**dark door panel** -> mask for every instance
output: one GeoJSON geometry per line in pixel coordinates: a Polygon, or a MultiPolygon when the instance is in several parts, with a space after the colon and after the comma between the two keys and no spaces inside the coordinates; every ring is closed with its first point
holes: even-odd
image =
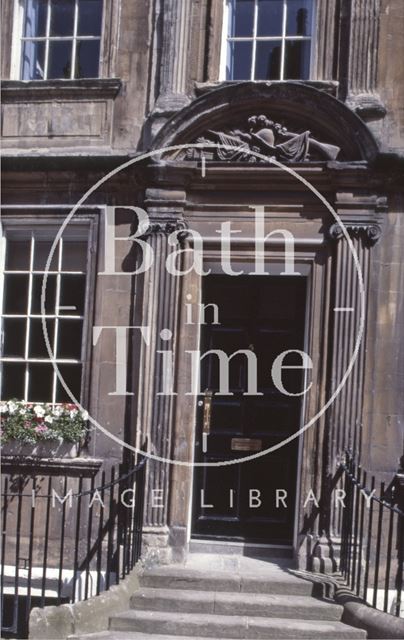
{"type": "MultiPolygon", "coordinates": [[[[204,418],[203,396],[199,401],[196,450],[196,460],[206,462],[231,461],[268,448],[280,442],[299,429],[301,398],[284,395],[274,385],[271,376],[272,363],[280,353],[293,349],[303,349],[305,304],[305,279],[298,277],[209,276],[204,279],[203,304],[215,303],[219,309],[219,325],[207,324],[202,327],[202,354],[211,349],[219,349],[230,355],[241,349],[254,351],[257,358],[257,389],[260,395],[247,396],[248,371],[246,356],[238,355],[232,359],[229,369],[229,396],[219,394],[219,364],[216,356],[205,357],[201,364],[201,388],[212,391],[209,435],[204,439],[202,435],[204,418]]],[[[296,438],[290,443],[271,453],[245,463],[195,469],[193,535],[254,541],[278,544],[291,544],[293,536],[294,510],[296,490],[298,442],[296,438]],[[276,497],[276,489],[286,492],[286,509],[276,497]]],[[[303,383],[301,370],[291,369],[283,372],[282,381],[289,393],[301,392],[303,383]]],[[[298,356],[290,355],[286,365],[302,364],[298,356]]]]}

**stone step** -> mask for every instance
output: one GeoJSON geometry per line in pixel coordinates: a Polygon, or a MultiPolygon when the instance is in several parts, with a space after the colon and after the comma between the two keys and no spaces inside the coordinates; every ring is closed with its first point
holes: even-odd
{"type": "Polygon", "coordinates": [[[218,554],[229,555],[243,555],[256,558],[270,558],[275,559],[284,558],[293,559],[293,551],[292,547],[276,547],[272,545],[268,545],[249,543],[232,543],[228,541],[198,540],[192,539],[189,544],[189,554],[213,554],[217,556],[218,554]]]}
{"type": "Polygon", "coordinates": [[[190,590],[145,588],[135,593],[131,599],[131,607],[138,610],[161,611],[188,613],[202,613],[246,616],[262,616],[267,617],[324,620],[340,620],[343,612],[343,606],[323,601],[310,596],[303,596],[299,595],[291,597],[285,595],[271,594],[251,594],[247,599],[245,593],[194,591],[190,590]]]}
{"type": "Polygon", "coordinates": [[[175,566],[167,566],[149,569],[140,577],[141,587],[164,588],[187,590],[252,593],[274,594],[294,596],[299,595],[311,595],[313,590],[312,582],[280,570],[271,571],[261,574],[246,574],[232,573],[228,571],[206,571],[175,566]]]}
{"type": "Polygon", "coordinates": [[[127,612],[113,617],[110,622],[110,630],[130,633],[137,632],[152,634],[164,634],[183,638],[187,636],[221,639],[247,639],[260,638],[282,640],[321,639],[325,640],[352,639],[366,638],[366,632],[361,630],[350,627],[338,621],[310,620],[301,620],[278,618],[269,618],[211,614],[167,612],[131,610],[127,612]]]}
{"type": "MultiPolygon", "coordinates": [[[[67,640],[172,640],[176,637],[171,635],[152,634],[146,633],[148,634],[134,632],[108,631],[79,635],[69,636],[67,640]]],[[[190,636],[180,636],[181,640],[211,640],[211,638],[190,636]]],[[[239,640],[235,638],[236,639],[225,639],[228,640],[239,640]]]]}

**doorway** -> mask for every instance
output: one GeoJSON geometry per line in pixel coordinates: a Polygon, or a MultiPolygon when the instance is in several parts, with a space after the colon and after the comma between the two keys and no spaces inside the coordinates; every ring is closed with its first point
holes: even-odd
{"type": "MultiPolygon", "coordinates": [[[[257,374],[256,394],[247,396],[252,371],[245,354],[237,354],[228,362],[230,395],[219,394],[221,376],[218,356],[214,353],[201,358],[200,372],[201,390],[206,390],[198,398],[195,457],[196,462],[228,462],[258,453],[278,444],[300,428],[302,395],[288,395],[280,390],[279,380],[271,374],[276,357],[286,351],[304,349],[306,282],[305,277],[275,276],[238,276],[212,275],[204,278],[202,297],[205,310],[204,322],[201,326],[201,355],[211,350],[222,350],[228,357],[240,350],[253,351],[257,374]]],[[[299,439],[295,438],[289,443],[270,453],[243,463],[209,467],[195,467],[193,506],[193,537],[282,545],[293,545],[299,439]]],[[[284,356],[282,370],[282,385],[289,394],[301,394],[305,384],[301,356],[295,352],[284,356]]]]}

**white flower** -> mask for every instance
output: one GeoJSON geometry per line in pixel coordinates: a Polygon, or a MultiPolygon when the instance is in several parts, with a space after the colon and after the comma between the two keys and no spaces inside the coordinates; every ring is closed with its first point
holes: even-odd
{"type": "Polygon", "coordinates": [[[44,418],[44,422],[51,424],[52,424],[53,420],[53,419],[54,418],[49,415],[48,415],[44,418]]]}
{"type": "Polygon", "coordinates": [[[72,409],[74,410],[70,410],[70,418],[74,418],[78,413],[78,410],[76,409],[72,409]]]}
{"type": "Polygon", "coordinates": [[[23,408],[19,410],[19,414],[23,416],[26,414],[26,409],[23,408]]]}
{"type": "Polygon", "coordinates": [[[43,417],[45,414],[46,413],[44,408],[40,405],[36,405],[34,408],[34,413],[35,411],[36,416],[41,417],[43,417]]]}
{"type": "Polygon", "coordinates": [[[57,406],[53,408],[53,413],[55,417],[60,417],[63,413],[63,408],[61,406],[57,406]]]}
{"type": "Polygon", "coordinates": [[[18,405],[11,401],[9,401],[8,404],[8,410],[10,414],[14,414],[17,410],[18,409],[18,405]]]}
{"type": "Polygon", "coordinates": [[[85,410],[81,412],[81,416],[83,420],[88,420],[89,416],[88,412],[85,410]]]}
{"type": "Polygon", "coordinates": [[[3,413],[8,412],[8,405],[5,403],[0,403],[0,413],[3,413]]]}

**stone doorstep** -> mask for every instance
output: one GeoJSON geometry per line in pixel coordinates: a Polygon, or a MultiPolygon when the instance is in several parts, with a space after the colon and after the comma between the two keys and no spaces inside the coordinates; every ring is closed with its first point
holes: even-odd
{"type": "Polygon", "coordinates": [[[274,594],[283,595],[311,595],[313,590],[313,582],[279,571],[269,572],[263,575],[242,575],[226,571],[208,572],[178,567],[162,567],[148,570],[140,578],[141,587],[179,589],[209,591],[274,594]]]}
{"type": "Polygon", "coordinates": [[[233,543],[226,541],[217,541],[192,539],[189,543],[189,554],[210,554],[236,555],[254,555],[255,558],[266,559],[264,558],[281,559],[289,559],[289,562],[293,557],[293,551],[292,547],[288,547],[248,543],[233,543]]]}
{"type": "MultiPolygon", "coordinates": [[[[104,632],[82,635],[69,636],[68,640],[174,640],[175,637],[171,635],[150,634],[146,634],[134,632],[104,631],[104,632]]],[[[205,638],[193,636],[180,636],[181,640],[212,640],[205,638]]],[[[232,639],[228,638],[225,640],[239,640],[235,638],[232,639]]]]}
{"type": "Polygon", "coordinates": [[[248,599],[244,593],[215,592],[171,589],[160,589],[146,588],[139,591],[132,596],[130,604],[132,608],[138,610],[179,612],[190,613],[206,613],[228,615],[246,615],[283,618],[326,620],[341,620],[343,607],[332,603],[323,601],[310,596],[300,596],[257,594],[252,594],[248,599]]]}
{"type": "Polygon", "coordinates": [[[131,610],[111,615],[109,625],[109,631],[88,634],[80,633],[70,636],[68,640],[173,640],[177,638],[184,640],[217,640],[221,638],[228,640],[254,639],[281,640],[319,639],[328,640],[366,638],[366,632],[341,622],[342,606],[312,597],[313,585],[311,580],[289,572],[289,568],[272,563],[246,564],[229,565],[227,569],[211,570],[213,565],[197,564],[192,566],[171,565],[143,568],[139,577],[140,589],[133,592],[130,601],[131,610]],[[250,574],[243,573],[248,566],[250,574]]]}
{"type": "Polygon", "coordinates": [[[148,634],[166,634],[182,638],[187,635],[193,637],[197,634],[201,637],[212,638],[230,638],[243,639],[264,638],[268,640],[323,639],[321,640],[354,639],[366,638],[366,632],[349,626],[337,621],[307,620],[299,620],[280,618],[271,618],[210,614],[181,613],[149,611],[131,611],[113,617],[110,622],[110,632],[120,631],[125,632],[137,631],[148,634]]]}

